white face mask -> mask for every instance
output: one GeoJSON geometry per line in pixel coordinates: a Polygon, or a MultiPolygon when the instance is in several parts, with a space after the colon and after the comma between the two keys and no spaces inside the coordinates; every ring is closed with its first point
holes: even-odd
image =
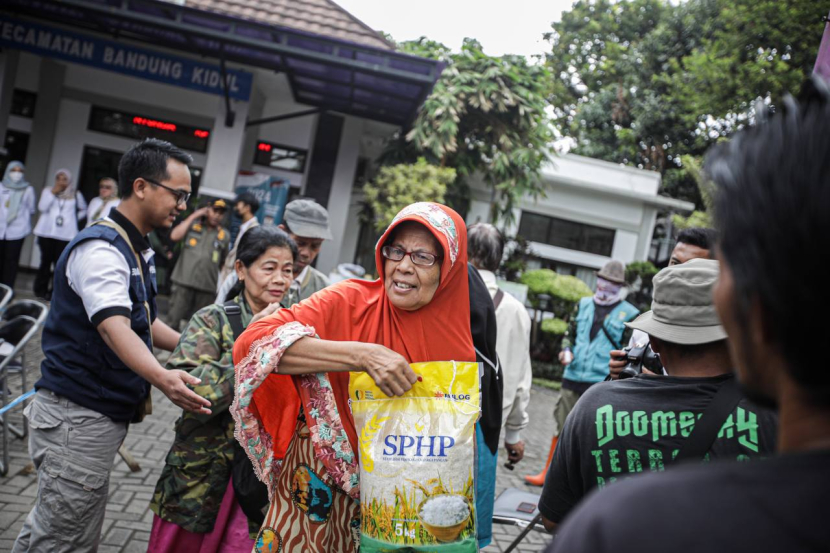
{"type": "Polygon", "coordinates": [[[18,171],[13,171],[9,173],[9,177],[12,182],[15,183],[19,182],[23,177],[23,173],[18,171]]]}

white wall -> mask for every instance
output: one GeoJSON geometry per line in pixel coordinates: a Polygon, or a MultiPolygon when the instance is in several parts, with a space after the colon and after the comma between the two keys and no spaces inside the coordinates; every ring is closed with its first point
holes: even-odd
{"type": "Polygon", "coordinates": [[[63,87],[89,92],[99,96],[107,96],[115,101],[122,100],[144,105],[153,113],[160,109],[188,113],[212,120],[220,105],[224,101],[221,96],[201,92],[180,87],[106,71],[90,67],[68,63],[63,87]]]}
{"type": "MultiPolygon", "coordinates": [[[[124,152],[135,143],[134,139],[105,134],[87,130],[87,125],[92,104],[71,99],[62,99],[54,141],[54,146],[48,174],[53,175],[60,168],[69,169],[76,177],[80,171],[83,152],[85,146],[92,146],[111,150],[124,152]]],[[[189,152],[194,157],[194,165],[198,167],[204,167],[206,160],[204,154],[189,152]]]]}
{"type": "MultiPolygon", "coordinates": [[[[316,125],[317,118],[314,114],[272,123],[267,123],[257,127],[259,140],[280,144],[297,148],[310,150],[316,125]]],[[[263,118],[294,113],[310,109],[307,105],[295,103],[286,98],[277,98],[269,95],[266,89],[266,100],[262,112],[263,118]]]]}

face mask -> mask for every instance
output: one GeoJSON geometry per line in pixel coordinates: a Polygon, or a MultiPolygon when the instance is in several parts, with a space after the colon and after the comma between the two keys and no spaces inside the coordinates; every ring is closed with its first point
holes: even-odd
{"type": "Polygon", "coordinates": [[[10,180],[14,183],[21,181],[23,177],[23,173],[21,172],[15,171],[11,171],[9,175],[10,180]]]}

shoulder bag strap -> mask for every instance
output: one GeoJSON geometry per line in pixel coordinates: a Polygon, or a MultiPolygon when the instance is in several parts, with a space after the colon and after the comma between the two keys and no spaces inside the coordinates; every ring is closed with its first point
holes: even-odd
{"type": "Polygon", "coordinates": [[[503,299],[505,294],[503,290],[499,289],[496,293],[493,299],[495,309],[497,310],[503,299]]]}
{"type": "Polygon", "coordinates": [[[241,318],[241,308],[235,301],[228,301],[223,304],[224,311],[229,320],[235,341],[237,340],[244,330],[241,318]]]}
{"type": "MultiPolygon", "coordinates": [[[[135,250],[125,230],[115,222],[104,219],[92,223],[95,225],[102,225],[116,230],[120,236],[124,239],[129,246],[135,257],[138,268],[142,279],[142,283],[146,286],[146,282],[143,271],[140,255],[135,250]]],[[[151,342],[153,341],[152,323],[149,303],[145,300],[144,305],[150,330],[151,342]]]]}
{"type": "Polygon", "coordinates": [[[618,341],[613,338],[603,322],[601,325],[601,328],[606,337],[611,343],[614,347],[615,350],[619,350],[622,348],[621,347],[618,341]]]}
{"type": "Polygon", "coordinates": [[[742,397],[736,378],[732,378],[724,383],[716,393],[711,402],[704,411],[701,417],[696,423],[689,437],[685,440],[673,462],[677,463],[688,460],[700,460],[710,449],[725,421],[732,412],[742,397]]]}
{"type": "MultiPolygon", "coordinates": [[[[121,226],[114,222],[109,220],[102,219],[93,223],[93,225],[102,225],[114,229],[126,242],[129,246],[135,257],[142,281],[142,285],[144,285],[146,291],[146,282],[140,256],[135,250],[126,232],[121,226]]],[[[141,422],[145,417],[153,412],[152,405],[152,394],[150,392],[139,406],[138,412],[132,422],[141,422]]],[[[151,345],[154,341],[153,336],[151,312],[148,301],[145,299],[144,303],[145,311],[147,318],[151,341],[151,345]]]]}

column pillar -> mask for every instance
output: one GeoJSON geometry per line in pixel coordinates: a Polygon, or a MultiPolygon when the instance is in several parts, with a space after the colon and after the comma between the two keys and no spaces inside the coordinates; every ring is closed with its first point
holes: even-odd
{"type": "Polygon", "coordinates": [[[316,265],[317,269],[326,274],[335,268],[340,260],[352,260],[354,253],[354,242],[350,246],[353,251],[345,252],[346,227],[352,195],[360,148],[360,140],[363,130],[363,120],[355,117],[346,117],[343,122],[331,180],[330,192],[327,197],[330,226],[333,238],[323,243],[316,265]]]}
{"type": "MultiPolygon", "coordinates": [[[[259,135],[259,126],[257,126],[246,129],[241,152],[240,165],[241,170],[251,171],[253,167],[253,162],[256,145],[259,135]]],[[[264,108],[265,100],[264,95],[259,93],[258,89],[253,89],[251,98],[249,102],[249,107],[246,120],[251,120],[261,118],[264,108]]]]}
{"type": "Polygon", "coordinates": [[[0,54],[0,137],[4,141],[0,143],[0,147],[4,146],[12,100],[13,92],[15,87],[19,55],[19,51],[6,48],[0,54]]]}
{"type": "MultiPolygon", "coordinates": [[[[40,64],[37,97],[25,162],[27,180],[33,185],[38,201],[45,182],[49,181],[47,172],[49,168],[58,121],[66,66],[47,58],[42,58],[40,64]]],[[[21,265],[32,267],[40,260],[33,259],[34,247],[34,237],[30,235],[24,243],[21,255],[21,265]]],[[[33,222],[38,218],[37,213],[33,222]]]]}
{"type": "Polygon", "coordinates": [[[215,190],[232,194],[241,162],[242,149],[245,141],[245,124],[248,116],[249,102],[231,101],[232,108],[235,112],[235,121],[232,127],[225,127],[225,116],[226,112],[224,98],[219,99],[206,157],[206,161],[201,186],[215,190]]]}

